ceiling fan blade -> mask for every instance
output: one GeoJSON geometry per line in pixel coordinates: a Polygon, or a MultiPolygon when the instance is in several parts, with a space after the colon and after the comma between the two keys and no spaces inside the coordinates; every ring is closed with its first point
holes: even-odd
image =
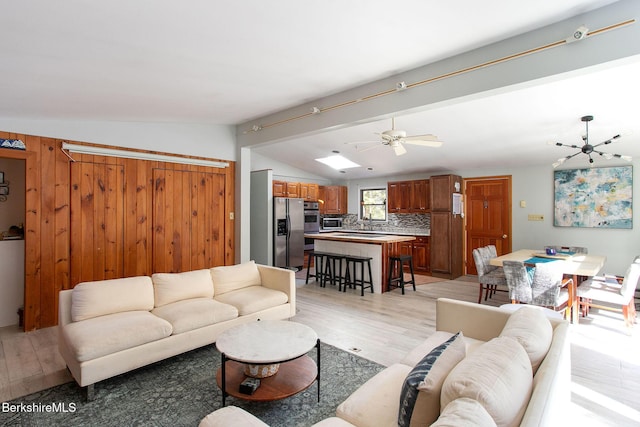
{"type": "Polygon", "coordinates": [[[432,134],[426,134],[424,135],[415,135],[407,136],[403,139],[408,141],[411,140],[432,141],[438,141],[438,137],[432,134]]]}
{"type": "Polygon", "coordinates": [[[413,139],[405,138],[401,141],[404,143],[415,145],[430,147],[439,147],[443,146],[441,141],[433,140],[427,140],[413,139]]]}
{"type": "Polygon", "coordinates": [[[398,143],[397,145],[392,148],[394,149],[396,156],[398,156],[403,155],[407,153],[407,151],[401,143],[398,143]]]}

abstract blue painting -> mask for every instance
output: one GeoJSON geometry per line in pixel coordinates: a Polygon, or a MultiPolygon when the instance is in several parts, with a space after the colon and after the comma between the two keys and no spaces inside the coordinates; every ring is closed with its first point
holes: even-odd
{"type": "Polygon", "coordinates": [[[632,198],[633,170],[632,166],[615,167],[562,170],[554,171],[554,226],[565,227],[609,228],[632,229],[632,198]]]}

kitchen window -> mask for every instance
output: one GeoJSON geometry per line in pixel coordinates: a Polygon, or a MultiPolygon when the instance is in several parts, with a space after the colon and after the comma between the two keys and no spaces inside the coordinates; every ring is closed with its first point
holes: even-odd
{"type": "Polygon", "coordinates": [[[360,190],[360,211],[359,215],[361,220],[386,221],[387,219],[387,205],[386,207],[387,192],[386,188],[373,188],[369,189],[364,189],[360,190]]]}

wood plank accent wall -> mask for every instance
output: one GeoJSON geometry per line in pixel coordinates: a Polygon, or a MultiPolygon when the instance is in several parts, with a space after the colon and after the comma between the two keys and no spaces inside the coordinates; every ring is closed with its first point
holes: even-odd
{"type": "MultiPolygon", "coordinates": [[[[0,157],[26,159],[25,271],[25,298],[24,327],[26,331],[57,325],[58,292],[63,289],[70,289],[82,281],[152,274],[156,272],[175,272],[233,264],[235,259],[234,224],[230,218],[235,209],[235,161],[226,168],[219,168],[100,156],[73,154],[74,163],[60,150],[63,140],[0,131],[0,138],[21,139],[27,147],[26,151],[0,149],[0,157]],[[164,220],[154,215],[160,215],[158,194],[155,189],[161,176],[172,176],[172,184],[163,186],[164,220]],[[170,233],[158,233],[157,227],[169,229],[170,233]]],[[[82,142],[65,141],[76,144],[96,145],[82,142]]]]}

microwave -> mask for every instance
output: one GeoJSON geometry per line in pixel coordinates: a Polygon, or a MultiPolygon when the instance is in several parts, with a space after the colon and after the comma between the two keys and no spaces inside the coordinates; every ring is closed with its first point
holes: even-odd
{"type": "Polygon", "coordinates": [[[323,230],[337,230],[342,229],[343,222],[342,218],[323,218],[322,222],[322,226],[323,230]]]}

